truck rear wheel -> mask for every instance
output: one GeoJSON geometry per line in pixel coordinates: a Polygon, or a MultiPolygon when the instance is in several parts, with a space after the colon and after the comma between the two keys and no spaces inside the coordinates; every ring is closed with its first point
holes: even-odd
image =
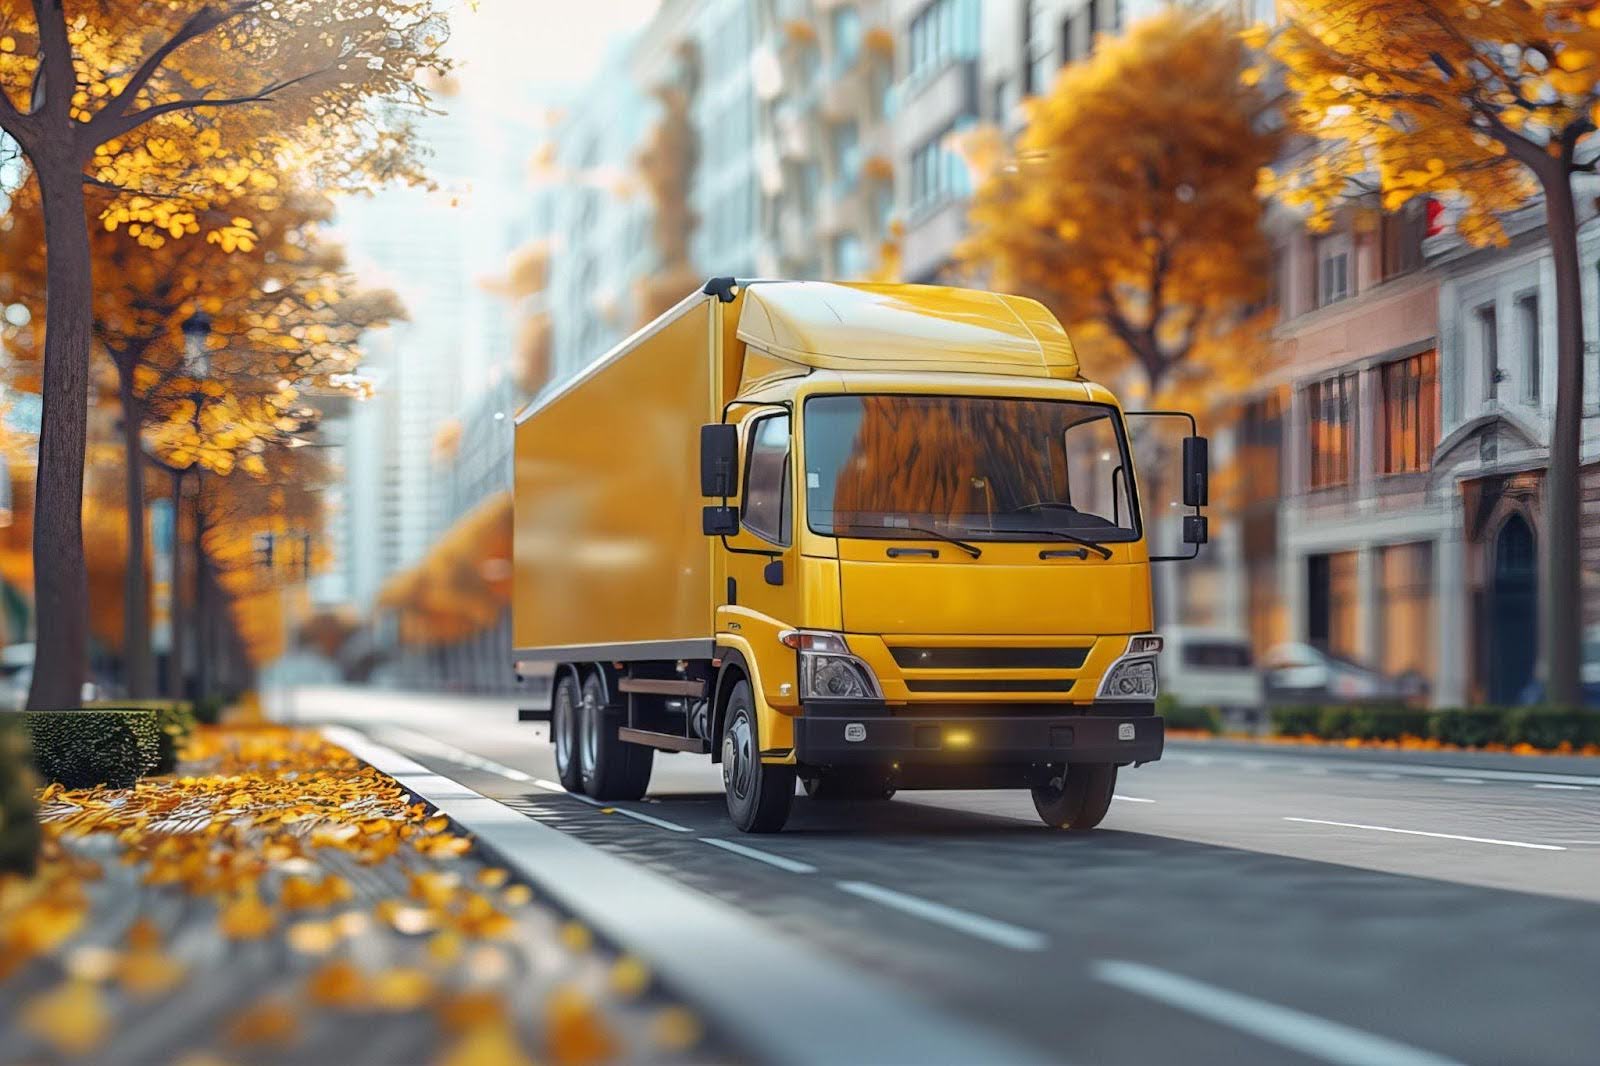
{"type": "Polygon", "coordinates": [[[603,685],[598,674],[592,672],[584,679],[581,689],[579,721],[579,762],[582,779],[582,791],[598,801],[637,800],[645,794],[652,771],[654,749],[622,741],[618,737],[615,716],[609,714],[603,685]]]}
{"type": "Polygon", "coordinates": [[[1042,820],[1050,827],[1073,830],[1089,830],[1097,826],[1107,813],[1113,796],[1118,768],[1113,764],[1069,764],[1059,788],[1052,785],[1032,789],[1032,794],[1036,809],[1042,820]]]}
{"type": "Polygon", "coordinates": [[[896,791],[886,771],[860,768],[837,768],[815,771],[802,779],[807,796],[816,801],[861,801],[886,800],[892,797],[896,791]]]}
{"type": "Polygon", "coordinates": [[[730,817],[739,830],[752,833],[772,833],[782,829],[790,812],[795,788],[796,771],[792,765],[762,764],[756,715],[748,682],[741,680],[735,684],[729,698],[721,745],[721,758],[727,805],[730,817]]]}
{"type": "Polygon", "coordinates": [[[579,726],[580,708],[580,694],[573,673],[563,672],[557,682],[552,698],[551,739],[555,749],[556,770],[560,782],[567,791],[574,793],[583,792],[584,784],[580,766],[580,730],[579,726]]]}

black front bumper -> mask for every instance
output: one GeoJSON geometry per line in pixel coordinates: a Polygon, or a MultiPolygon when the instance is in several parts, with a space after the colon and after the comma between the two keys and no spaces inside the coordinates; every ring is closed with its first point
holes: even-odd
{"type": "Polygon", "coordinates": [[[865,765],[936,766],[1092,763],[1133,764],[1159,760],[1164,747],[1164,721],[1145,704],[1100,704],[1071,706],[1072,713],[1007,713],[1003,705],[986,707],[983,712],[956,716],[916,714],[913,709],[860,705],[853,707],[811,705],[794,721],[797,762],[812,766],[865,765]]]}

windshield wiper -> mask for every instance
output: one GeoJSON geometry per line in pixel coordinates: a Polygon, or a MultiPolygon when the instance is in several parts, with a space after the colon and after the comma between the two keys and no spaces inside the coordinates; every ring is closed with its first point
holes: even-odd
{"type": "Polygon", "coordinates": [[[982,550],[972,544],[945,533],[926,527],[910,525],[883,526],[859,525],[848,525],[841,526],[836,524],[834,528],[836,532],[842,529],[873,533],[905,531],[911,533],[919,533],[949,543],[965,552],[973,558],[981,558],[982,550]]]}
{"type": "Polygon", "coordinates": [[[1023,536],[1031,536],[1035,534],[1067,541],[1092,549],[1104,559],[1111,559],[1113,554],[1104,544],[1060,530],[1051,528],[1039,529],[1020,529],[995,527],[995,531],[1023,536]]]}

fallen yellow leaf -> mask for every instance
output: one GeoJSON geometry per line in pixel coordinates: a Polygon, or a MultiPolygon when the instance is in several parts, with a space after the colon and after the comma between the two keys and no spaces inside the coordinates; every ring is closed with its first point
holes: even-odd
{"type": "Polygon", "coordinates": [[[23,1029],[61,1054],[82,1056],[98,1048],[109,1034],[111,1020],[98,987],[87,981],[69,980],[56,988],[33,998],[23,1005],[21,1018],[23,1029]]]}

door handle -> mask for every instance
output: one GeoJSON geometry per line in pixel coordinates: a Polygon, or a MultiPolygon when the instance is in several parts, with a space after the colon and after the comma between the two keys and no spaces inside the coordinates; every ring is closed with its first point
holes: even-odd
{"type": "Polygon", "coordinates": [[[920,556],[932,558],[938,558],[940,553],[938,549],[920,548],[893,547],[886,549],[886,554],[892,558],[907,556],[920,556]]]}
{"type": "Polygon", "coordinates": [[[1087,548],[1074,548],[1070,549],[1048,549],[1039,551],[1039,556],[1041,560],[1070,557],[1080,559],[1086,559],[1089,553],[1087,548]]]}

